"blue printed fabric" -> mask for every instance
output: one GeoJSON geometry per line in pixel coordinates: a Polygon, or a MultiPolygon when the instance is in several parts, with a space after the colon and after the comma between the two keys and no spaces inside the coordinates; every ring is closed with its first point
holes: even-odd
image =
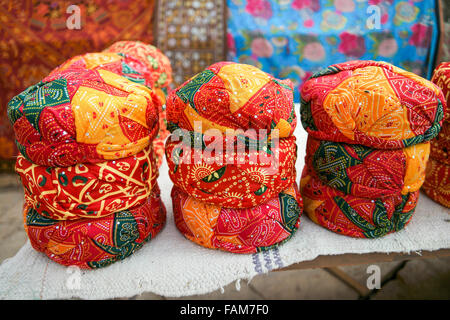
{"type": "MultiPolygon", "coordinates": [[[[229,9],[228,28],[228,60],[254,65],[278,78],[290,78],[298,87],[315,72],[329,65],[357,59],[386,61],[427,78],[431,77],[439,35],[436,0],[412,0],[406,1],[382,0],[227,0],[229,9]]],[[[299,100],[297,89],[295,100],[299,100]]]]}

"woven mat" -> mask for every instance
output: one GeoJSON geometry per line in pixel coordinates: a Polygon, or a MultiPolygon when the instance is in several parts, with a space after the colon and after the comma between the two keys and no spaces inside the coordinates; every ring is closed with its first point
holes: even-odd
{"type": "MultiPolygon", "coordinates": [[[[41,253],[34,251],[28,242],[15,256],[4,261],[0,266],[0,299],[65,299],[73,297],[87,299],[103,299],[121,297],[131,297],[146,292],[150,292],[169,297],[177,297],[208,293],[221,288],[234,281],[241,279],[250,279],[256,275],[287,266],[297,262],[313,260],[319,255],[358,254],[378,252],[382,253],[432,251],[444,248],[450,248],[450,210],[440,206],[422,193],[412,222],[403,230],[379,239],[355,239],[333,233],[314,224],[304,215],[299,229],[290,241],[276,249],[262,253],[246,255],[234,254],[203,248],[185,239],[176,229],[173,222],[170,194],[172,184],[169,178],[167,165],[165,161],[160,170],[159,183],[161,187],[163,200],[168,210],[167,224],[161,233],[133,255],[124,260],[111,265],[103,269],[91,270],[78,270],[61,266],[53,262],[41,253]]],[[[303,167],[306,139],[306,133],[300,124],[295,131],[298,141],[299,152],[296,166],[299,173],[303,167]]]]}

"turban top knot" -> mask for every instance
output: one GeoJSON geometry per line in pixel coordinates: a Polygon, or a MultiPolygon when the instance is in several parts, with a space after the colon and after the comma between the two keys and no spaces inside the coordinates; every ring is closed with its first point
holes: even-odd
{"type": "Polygon", "coordinates": [[[430,140],[438,134],[441,128],[446,102],[440,89],[429,81],[387,63],[372,61],[353,61],[334,65],[313,75],[303,86],[301,92],[301,109],[302,123],[308,134],[306,156],[300,186],[305,206],[305,211],[313,221],[333,231],[355,237],[378,237],[401,229],[410,221],[416,205],[420,188],[425,180],[425,171],[430,151],[430,140]]]}
{"type": "Polygon", "coordinates": [[[145,73],[140,71],[143,69],[138,66],[133,68],[143,74],[146,81],[145,85],[150,85],[152,89],[158,96],[163,104],[159,108],[159,121],[160,129],[157,136],[153,142],[154,149],[158,159],[158,166],[161,165],[164,154],[164,144],[165,140],[169,134],[167,128],[165,104],[167,94],[170,90],[170,86],[172,83],[172,68],[169,59],[157,48],[151,45],[143,43],[139,41],[118,41],[103,51],[103,53],[115,53],[134,58],[146,67],[145,73]]]}
{"type": "Polygon", "coordinates": [[[228,62],[221,62],[212,65],[183,84],[169,95],[167,101],[167,114],[168,126],[172,133],[166,143],[166,156],[169,167],[169,174],[174,184],[172,195],[175,219],[178,229],[188,238],[204,246],[235,252],[247,253],[266,249],[289,238],[298,227],[302,204],[295,182],[296,143],[293,134],[296,124],[291,81],[280,81],[252,66],[228,62]],[[280,143],[274,147],[275,139],[280,143]]]}

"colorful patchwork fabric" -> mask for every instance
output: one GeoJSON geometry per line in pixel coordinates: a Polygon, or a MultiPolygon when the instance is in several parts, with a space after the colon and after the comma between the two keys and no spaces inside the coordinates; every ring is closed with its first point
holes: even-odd
{"type": "MultiPolygon", "coordinates": [[[[154,150],[157,161],[157,166],[160,167],[164,158],[165,152],[165,143],[166,139],[170,134],[169,130],[167,130],[166,110],[161,110],[159,113],[159,128],[160,128],[157,134],[157,135],[153,141],[153,150],[154,150]]],[[[165,108],[165,105],[162,107],[165,108]]]]}
{"type": "Polygon", "coordinates": [[[53,220],[71,220],[83,218],[98,218],[112,214],[116,212],[127,210],[144,204],[151,193],[157,191],[156,180],[158,173],[150,148],[146,149],[131,157],[92,164],[79,164],[68,167],[47,167],[34,164],[25,159],[22,155],[18,156],[16,163],[16,171],[20,176],[25,192],[25,198],[27,205],[35,210],[40,215],[53,220]]]}
{"type": "Polygon", "coordinates": [[[242,209],[228,208],[198,200],[194,197],[188,195],[176,186],[172,191],[173,206],[175,223],[179,231],[188,239],[204,247],[224,250],[236,253],[252,253],[267,250],[288,240],[299,227],[302,210],[302,200],[295,183],[267,202],[254,207],[242,209]]]}
{"type": "Polygon", "coordinates": [[[170,94],[167,100],[167,117],[171,134],[166,143],[166,155],[170,176],[175,185],[172,194],[175,219],[179,229],[186,237],[203,246],[234,252],[247,253],[259,251],[288,239],[295,230],[302,208],[301,198],[295,191],[295,177],[296,143],[293,134],[296,124],[296,118],[293,106],[293,91],[291,82],[276,79],[252,66],[220,61],[184,83],[170,94]],[[284,212],[284,200],[288,201],[295,209],[284,212]],[[293,218],[287,225],[284,213],[293,218]]]}
{"type": "MultiPolygon", "coordinates": [[[[430,198],[447,207],[450,207],[450,159],[449,155],[450,147],[450,112],[448,109],[444,116],[444,122],[441,130],[436,138],[431,141],[430,161],[427,168],[426,175],[426,179],[422,189],[430,198]]],[[[443,62],[435,70],[432,79],[433,82],[441,88],[447,102],[450,101],[450,62],[443,62]]]]}
{"type": "Polygon", "coordinates": [[[228,62],[220,62],[212,65],[183,84],[168,96],[167,107],[167,118],[169,129],[172,133],[177,127],[194,132],[194,121],[200,121],[202,125],[202,132],[211,129],[217,129],[224,135],[227,130],[233,133],[239,129],[245,130],[250,129],[265,129],[269,132],[273,129],[278,129],[280,139],[291,136],[296,125],[296,118],[293,105],[292,84],[289,80],[279,80],[253,66],[228,62]]]}
{"type": "Polygon", "coordinates": [[[150,70],[148,64],[124,53],[105,52],[99,53],[89,53],[72,58],[51,72],[61,72],[66,69],[75,67],[96,70],[100,69],[107,70],[122,76],[129,80],[149,87],[154,92],[153,99],[161,99],[157,104],[159,108],[159,122],[160,128],[153,142],[153,147],[157,157],[158,167],[162,164],[162,160],[164,156],[164,144],[165,138],[170,134],[166,127],[165,110],[163,110],[166,98],[165,96],[167,89],[163,89],[154,87],[155,77],[153,69],[150,70]]]}
{"type": "Polygon", "coordinates": [[[383,62],[365,61],[353,61],[331,66],[315,75],[306,82],[302,90],[302,103],[301,108],[302,124],[309,134],[303,172],[300,185],[306,212],[313,221],[335,232],[354,237],[375,238],[403,229],[413,215],[420,189],[424,182],[427,163],[430,156],[430,140],[438,135],[442,125],[446,104],[442,91],[432,83],[415,75],[383,62]]]}
{"type": "Polygon", "coordinates": [[[304,202],[304,209],[312,221],[334,232],[352,237],[369,238],[374,238],[383,236],[389,233],[403,229],[412,217],[419,195],[419,191],[404,194],[398,194],[377,199],[352,196],[327,185],[314,174],[314,170],[305,166],[300,184],[301,184],[301,192],[304,202]]]}
{"type": "Polygon", "coordinates": [[[146,65],[147,69],[145,76],[149,81],[151,87],[161,100],[162,104],[159,110],[159,121],[160,129],[153,143],[154,149],[158,159],[158,166],[161,165],[164,154],[164,143],[167,137],[170,133],[167,129],[166,113],[165,109],[166,97],[172,82],[172,69],[169,58],[154,46],[137,41],[118,41],[103,51],[106,53],[116,53],[123,54],[127,56],[133,57],[142,63],[146,65]]]}
{"type": "Polygon", "coordinates": [[[51,260],[66,266],[75,266],[86,269],[104,267],[112,263],[130,256],[146,242],[154,238],[164,226],[166,217],[165,209],[158,195],[152,194],[143,205],[95,219],[88,218],[63,221],[55,220],[42,216],[33,208],[27,205],[24,206],[24,212],[25,228],[33,248],[38,251],[45,253],[51,260]]]}
{"type": "Polygon", "coordinates": [[[372,61],[357,61],[333,65],[313,75],[303,86],[301,92],[301,107],[302,123],[308,134],[318,139],[346,143],[360,144],[370,147],[384,149],[396,149],[427,141],[437,136],[440,131],[446,106],[446,102],[441,90],[431,82],[416,75],[384,62],[372,61]]]}
{"type": "Polygon", "coordinates": [[[336,232],[356,237],[377,237],[402,229],[412,216],[418,196],[418,192],[424,181],[430,146],[429,142],[415,145],[402,149],[387,150],[375,149],[360,145],[349,144],[326,141],[320,141],[308,136],[305,164],[301,180],[301,191],[307,214],[314,221],[336,232]]]}
{"type": "Polygon", "coordinates": [[[14,128],[18,147],[23,156],[34,163],[45,166],[60,167],[70,166],[80,163],[93,163],[117,159],[134,155],[146,148],[158,132],[158,108],[159,100],[148,87],[131,81],[110,71],[101,69],[93,70],[76,67],[71,67],[53,73],[34,86],[30,87],[12,99],[8,105],[8,116],[14,128]]]}
{"type": "Polygon", "coordinates": [[[328,185],[345,193],[364,198],[381,198],[398,194],[405,194],[419,190],[424,181],[426,166],[429,157],[430,147],[430,142],[413,145],[406,148],[389,150],[375,149],[360,145],[349,144],[318,140],[308,137],[305,161],[306,166],[313,169],[316,176],[328,185]]]}

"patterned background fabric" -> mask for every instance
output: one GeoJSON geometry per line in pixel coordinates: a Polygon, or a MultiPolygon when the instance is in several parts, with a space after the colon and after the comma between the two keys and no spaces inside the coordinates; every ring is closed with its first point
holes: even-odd
{"type": "MultiPolygon", "coordinates": [[[[246,253],[259,251],[288,239],[297,228],[302,208],[301,198],[297,191],[295,165],[297,151],[293,134],[296,125],[291,82],[276,79],[252,66],[226,62],[221,62],[212,65],[186,82],[171,93],[167,100],[167,112],[168,126],[172,133],[166,142],[166,155],[171,179],[174,183],[172,194],[175,220],[178,228],[186,237],[203,246],[235,252],[246,253]],[[224,155],[217,151],[209,129],[215,129],[218,138],[227,139],[226,158],[218,159],[224,155]],[[274,146],[260,142],[273,138],[272,132],[279,132],[279,144],[274,146]],[[185,139],[181,143],[176,137],[177,129],[181,129],[185,139]],[[278,154],[280,155],[265,162],[261,155],[278,154]],[[245,147],[237,153],[238,144],[241,140],[245,147]],[[254,134],[244,135],[245,129],[253,129],[254,134]],[[199,151],[204,155],[197,160],[195,155],[199,151]],[[199,121],[203,126],[199,129],[194,121],[199,121]],[[265,136],[257,129],[266,129],[265,136]],[[211,157],[204,156],[210,151],[211,157]]],[[[226,150],[222,139],[218,148],[226,150]]]]}
{"type": "Polygon", "coordinates": [[[305,164],[300,184],[305,211],[313,221],[332,231],[354,237],[378,237],[400,230],[411,220],[424,179],[430,151],[430,140],[438,135],[446,108],[446,102],[441,90],[431,82],[388,64],[371,61],[353,61],[331,66],[312,76],[304,85],[301,92],[301,109],[302,123],[308,134],[305,164]]]}
{"type": "MultiPolygon", "coordinates": [[[[200,164],[196,162],[195,144],[187,146],[182,145],[174,139],[168,139],[166,143],[166,157],[169,167],[169,175],[176,185],[189,194],[201,200],[230,207],[252,207],[276,195],[290,186],[295,182],[295,168],[296,150],[295,139],[292,135],[296,125],[296,120],[292,98],[292,87],[251,66],[229,63],[216,63],[194,77],[172,92],[167,101],[167,118],[171,132],[178,128],[191,132],[197,132],[194,136],[213,128],[219,130],[219,134],[225,135],[227,129],[233,133],[229,136],[235,144],[244,137],[237,129],[281,129],[279,147],[279,167],[271,173],[273,164],[268,161],[264,164],[260,157],[254,165],[253,160],[264,147],[270,148],[269,142],[265,147],[261,142],[253,150],[245,151],[245,158],[235,151],[226,155],[233,158],[230,164],[228,159],[213,161],[217,155],[214,150],[215,139],[208,139],[204,134],[200,148],[205,152],[211,148],[211,159],[202,157],[200,164]],[[202,121],[201,133],[195,126],[194,121],[202,121]],[[192,151],[188,155],[182,154],[184,147],[192,151]],[[243,180],[246,188],[239,182],[243,180]]],[[[248,138],[258,144],[258,136],[248,138]]]]}
{"type": "Polygon", "coordinates": [[[89,52],[99,52],[117,40],[140,40],[151,44],[154,38],[152,24],[153,12],[155,0],[134,1],[82,0],[75,1],[0,0],[0,46],[1,50],[0,61],[0,115],[0,160],[0,171],[11,170],[14,163],[11,159],[18,153],[14,143],[14,135],[13,130],[6,116],[6,105],[9,100],[29,86],[36,84],[54,68],[71,57],[89,52]],[[66,26],[66,21],[71,14],[66,13],[67,6],[77,4],[81,10],[81,30],[69,30],[66,26]]]}
{"type": "MultiPolygon", "coordinates": [[[[435,1],[421,0],[410,1],[350,0],[227,0],[230,12],[228,18],[228,59],[257,66],[279,78],[289,78],[298,86],[312,74],[327,65],[358,59],[365,60],[383,60],[427,78],[431,78],[438,41],[437,17],[435,7],[435,1]],[[376,5],[379,9],[379,28],[368,28],[366,23],[373,14],[367,10],[370,5],[376,5]]],[[[296,93],[296,102],[300,97],[296,93]]]]}
{"type": "MultiPolygon", "coordinates": [[[[285,1],[265,0],[245,0],[211,1],[151,0],[133,1],[79,0],[75,1],[0,0],[0,18],[2,22],[0,30],[0,65],[3,71],[0,82],[0,114],[5,114],[7,101],[27,87],[38,82],[54,67],[73,56],[90,52],[99,52],[117,40],[137,40],[155,44],[166,53],[174,65],[174,79],[177,86],[214,62],[224,60],[227,50],[229,59],[257,65],[281,79],[288,77],[297,84],[323,66],[340,61],[353,59],[363,53],[359,58],[385,60],[422,75],[436,48],[435,29],[434,1],[418,0],[413,2],[386,0],[289,0],[285,1]],[[67,17],[66,8],[74,3],[81,8],[82,30],[68,30],[65,25],[67,17]],[[381,9],[381,30],[368,30],[363,27],[369,15],[365,12],[369,5],[378,5],[381,9]],[[345,27],[340,28],[340,21],[346,19],[345,27]],[[297,32],[300,28],[309,32],[297,32]],[[433,38],[428,35],[433,29],[433,38]],[[260,30],[267,32],[263,37],[260,30]],[[225,14],[230,13],[228,21],[225,14]],[[411,8],[412,3],[418,10],[411,8]],[[324,57],[323,61],[315,61],[324,57]]],[[[0,119],[0,171],[12,170],[13,164],[12,158],[18,153],[14,143],[12,128],[4,115],[0,119]]],[[[448,61],[450,57],[450,6],[443,0],[445,31],[441,61],[448,61]]],[[[433,67],[428,67],[429,74],[433,67]]]]}

